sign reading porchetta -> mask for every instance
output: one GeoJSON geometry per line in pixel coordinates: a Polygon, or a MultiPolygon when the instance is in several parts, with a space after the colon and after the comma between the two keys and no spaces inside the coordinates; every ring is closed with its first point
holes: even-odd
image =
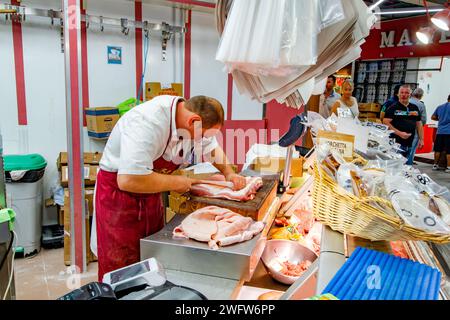
{"type": "Polygon", "coordinates": [[[362,47],[362,54],[361,58],[364,60],[373,59],[398,58],[426,57],[429,56],[446,56],[450,55],[450,32],[442,31],[438,29],[435,33],[432,42],[427,45],[421,43],[416,37],[416,33],[420,28],[432,25],[428,20],[426,16],[419,16],[421,17],[405,18],[381,22],[381,28],[375,28],[371,30],[369,37],[366,38],[366,42],[362,47]]]}

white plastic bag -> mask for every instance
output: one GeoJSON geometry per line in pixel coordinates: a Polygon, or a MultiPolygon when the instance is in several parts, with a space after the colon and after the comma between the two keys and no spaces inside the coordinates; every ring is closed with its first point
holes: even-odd
{"type": "Polygon", "coordinates": [[[341,21],[345,18],[344,10],[343,9],[341,0],[319,0],[319,13],[321,21],[320,26],[321,30],[341,21]]]}
{"type": "Polygon", "coordinates": [[[420,194],[409,180],[405,180],[404,176],[400,175],[388,175],[385,179],[385,185],[393,206],[397,213],[407,224],[416,228],[439,234],[445,234],[450,233],[450,227],[435,214],[433,212],[423,205],[419,198],[420,194]]]}

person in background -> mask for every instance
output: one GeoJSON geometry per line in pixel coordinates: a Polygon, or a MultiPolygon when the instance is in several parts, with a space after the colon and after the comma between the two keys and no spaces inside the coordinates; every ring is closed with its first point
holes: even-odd
{"type": "Polygon", "coordinates": [[[389,127],[389,129],[393,131],[392,137],[395,138],[396,142],[400,144],[402,149],[401,153],[406,159],[409,156],[416,131],[419,137],[418,145],[419,149],[423,147],[423,128],[421,120],[421,115],[418,107],[415,105],[409,102],[411,91],[410,87],[406,85],[402,85],[399,91],[399,102],[389,107],[386,111],[383,123],[389,127]]]}
{"type": "Polygon", "coordinates": [[[342,85],[342,96],[334,104],[332,108],[331,113],[333,113],[340,117],[358,118],[359,114],[359,110],[358,103],[355,97],[352,96],[354,88],[353,84],[350,80],[346,80],[342,85]]]}
{"type": "Polygon", "coordinates": [[[319,111],[320,115],[322,115],[326,120],[331,114],[331,109],[335,102],[341,97],[339,93],[334,92],[334,87],[336,83],[336,77],[332,75],[328,77],[326,85],[326,89],[324,93],[320,96],[319,111]]]}
{"type": "Polygon", "coordinates": [[[438,128],[435,143],[434,142],[435,159],[433,167],[433,170],[438,170],[438,165],[440,158],[442,152],[446,152],[447,163],[445,172],[450,173],[450,96],[449,94],[447,103],[444,104],[438,107],[432,116],[432,120],[438,121],[438,128]]]}
{"type": "MultiPolygon", "coordinates": [[[[410,99],[410,103],[414,104],[418,107],[421,114],[421,121],[423,126],[427,123],[427,118],[426,107],[422,100],[424,93],[423,89],[419,88],[416,88],[413,93],[411,98],[410,99]]],[[[409,155],[407,164],[409,165],[413,165],[414,161],[414,157],[417,149],[418,143],[418,134],[416,134],[412,146],[410,155],[409,155]]]]}
{"type": "Polygon", "coordinates": [[[398,103],[399,99],[398,100],[398,95],[400,88],[403,85],[399,84],[394,87],[394,95],[385,102],[382,107],[380,114],[380,120],[383,121],[385,114],[386,110],[392,105],[398,103]]]}

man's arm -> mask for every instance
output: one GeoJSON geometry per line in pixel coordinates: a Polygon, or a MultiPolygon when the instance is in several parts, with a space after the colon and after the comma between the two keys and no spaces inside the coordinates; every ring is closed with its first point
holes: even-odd
{"type": "Polygon", "coordinates": [[[222,148],[218,145],[212,152],[211,154],[213,158],[213,165],[226,177],[230,175],[235,173],[231,166],[231,164],[224,152],[222,148]]]}
{"type": "Polygon", "coordinates": [[[391,131],[392,130],[394,133],[394,134],[405,140],[409,138],[412,135],[409,133],[403,132],[397,129],[392,125],[392,120],[394,119],[386,118],[386,116],[383,120],[383,124],[387,125],[391,131]]]}
{"type": "Polygon", "coordinates": [[[421,114],[421,119],[422,125],[426,125],[427,121],[427,116],[426,107],[422,102],[423,109],[422,107],[421,114]]]}
{"type": "Polygon", "coordinates": [[[241,176],[236,174],[231,166],[231,164],[221,147],[217,146],[212,152],[211,154],[213,157],[213,164],[225,177],[227,181],[231,181],[234,185],[236,190],[241,190],[246,186],[246,182],[245,178],[241,176]]]}
{"type": "Polygon", "coordinates": [[[380,113],[380,119],[383,123],[385,115],[387,108],[387,102],[385,102],[382,106],[380,113]]]}
{"type": "Polygon", "coordinates": [[[117,182],[120,190],[133,193],[148,194],[158,193],[168,191],[175,191],[180,193],[184,193],[188,191],[195,180],[182,176],[173,176],[154,172],[147,175],[137,175],[119,174],[117,177],[117,182]]]}
{"type": "Polygon", "coordinates": [[[438,109],[440,108],[436,109],[431,118],[431,119],[435,121],[439,121],[438,113],[438,109]]]}
{"type": "Polygon", "coordinates": [[[423,126],[422,121],[417,121],[416,124],[419,140],[418,143],[418,149],[421,149],[423,147],[424,143],[424,137],[423,126]]]}

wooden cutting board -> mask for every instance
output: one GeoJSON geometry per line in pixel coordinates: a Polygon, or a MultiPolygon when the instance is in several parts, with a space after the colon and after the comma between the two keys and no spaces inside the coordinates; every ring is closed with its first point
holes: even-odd
{"type": "Polygon", "coordinates": [[[229,200],[203,197],[189,195],[186,202],[179,206],[179,213],[190,213],[198,209],[208,206],[216,206],[229,209],[242,215],[251,217],[255,220],[262,220],[269,207],[277,193],[277,186],[278,180],[271,178],[265,179],[263,176],[263,186],[258,191],[254,199],[245,202],[241,202],[229,200]]]}

